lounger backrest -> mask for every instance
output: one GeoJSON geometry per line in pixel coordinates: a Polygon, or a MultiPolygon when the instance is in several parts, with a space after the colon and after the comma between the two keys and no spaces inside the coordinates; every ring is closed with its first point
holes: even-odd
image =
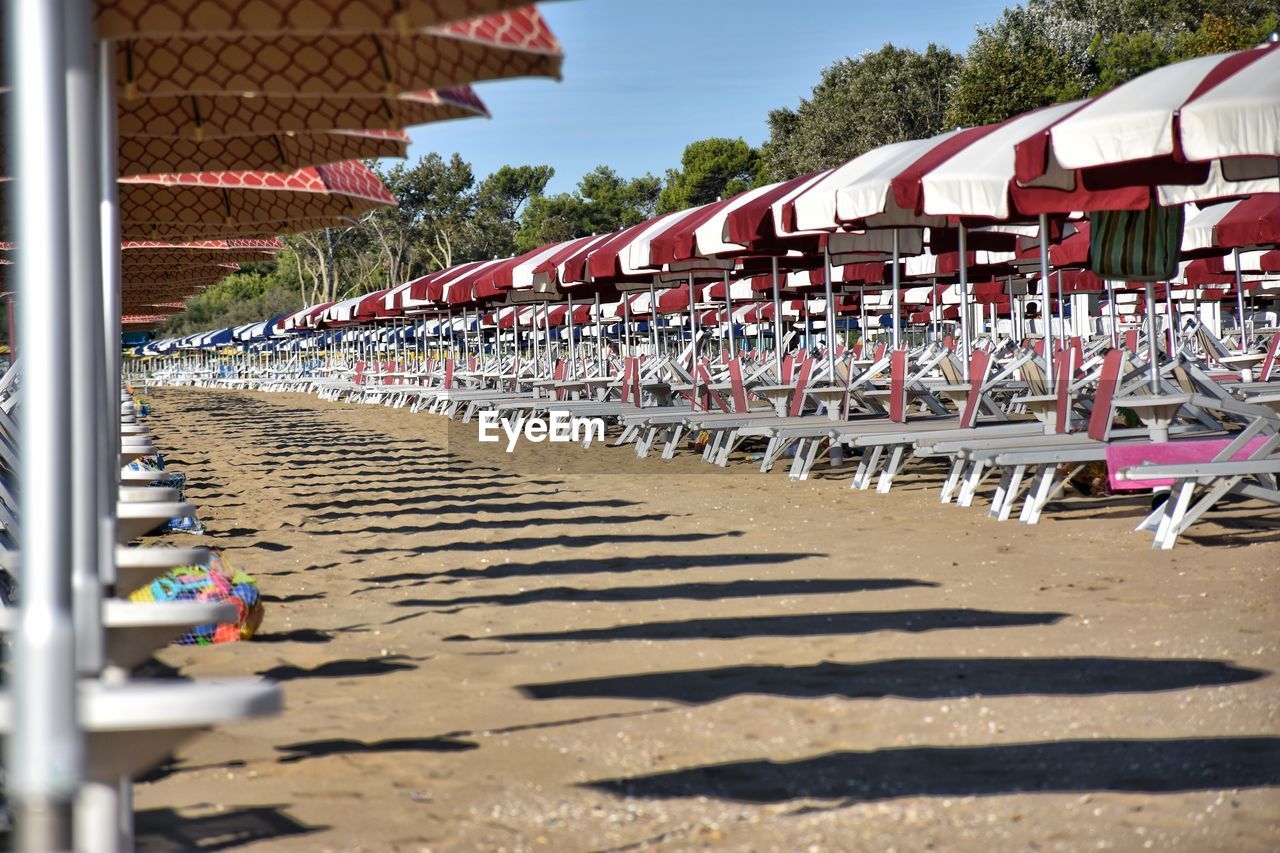
{"type": "Polygon", "coordinates": [[[888,345],[885,343],[879,343],[876,348],[874,358],[873,360],[877,362],[883,359],[888,350],[888,345]]]}
{"type": "Polygon", "coordinates": [[[1074,363],[1076,371],[1079,371],[1085,361],[1083,345],[1080,336],[1070,338],[1069,345],[1074,355],[1074,363]]]}
{"type": "Polygon", "coordinates": [[[622,382],[620,402],[625,403],[631,402],[632,378],[634,365],[632,357],[626,357],[624,361],[622,382]]]}
{"type": "Polygon", "coordinates": [[[947,350],[955,352],[955,341],[953,336],[949,335],[944,338],[944,346],[947,350]]]}
{"type": "Polygon", "coordinates": [[[781,362],[781,375],[779,378],[780,384],[788,384],[791,380],[794,368],[794,358],[792,354],[788,353],[781,362]]]}
{"type": "Polygon", "coordinates": [[[788,414],[792,417],[798,417],[803,409],[809,378],[813,368],[813,359],[804,359],[801,363],[796,376],[795,388],[792,393],[788,414]]]}
{"type": "Polygon", "coordinates": [[[450,389],[453,387],[453,383],[455,364],[453,358],[447,358],[445,362],[444,381],[444,389],[450,389]]]}
{"type": "Polygon", "coordinates": [[[897,423],[903,423],[906,419],[906,384],[908,363],[907,362],[907,351],[903,349],[893,350],[890,361],[890,384],[889,419],[897,423]]]}
{"type": "Polygon", "coordinates": [[[729,361],[728,365],[732,394],[733,408],[735,412],[744,413],[748,411],[748,402],[743,377],[741,359],[735,358],[729,361]]]}
{"type": "Polygon", "coordinates": [[[1029,358],[1020,368],[1023,379],[1027,384],[1028,394],[1032,396],[1043,396],[1048,390],[1042,363],[1036,358],[1029,358]]]}
{"type": "Polygon", "coordinates": [[[1124,349],[1135,355],[1138,353],[1139,339],[1140,332],[1137,328],[1126,331],[1124,339],[1124,349]]]}
{"type": "Polygon", "coordinates": [[[633,367],[630,383],[631,395],[634,405],[638,408],[643,406],[641,379],[641,359],[632,357],[633,367]]]}
{"type": "Polygon", "coordinates": [[[1280,361],[1280,332],[1272,336],[1270,344],[1259,375],[1259,380],[1264,382],[1270,381],[1277,368],[1277,362],[1280,361]]]}
{"type": "Polygon", "coordinates": [[[1090,438],[1099,441],[1105,441],[1109,434],[1112,422],[1111,407],[1117,389],[1120,383],[1126,357],[1126,351],[1122,349],[1112,349],[1104,358],[1093,401],[1093,406],[1087,431],[1090,438]]]}
{"type": "Polygon", "coordinates": [[[1070,391],[1071,381],[1075,371],[1075,352],[1069,348],[1065,348],[1055,364],[1056,379],[1055,384],[1055,393],[1057,397],[1055,432],[1064,433],[1069,430],[1071,421],[1071,395],[1070,391]]]}
{"type": "Polygon", "coordinates": [[[951,353],[947,353],[939,360],[938,364],[946,384],[951,385],[960,385],[964,383],[963,375],[954,357],[951,353]]]}
{"type": "Polygon", "coordinates": [[[358,385],[363,384],[363,380],[366,364],[364,361],[356,362],[353,378],[354,383],[358,385]]]}
{"type": "Polygon", "coordinates": [[[960,428],[971,428],[975,425],[981,404],[983,389],[988,379],[991,366],[993,360],[991,354],[981,350],[975,350],[970,360],[969,380],[970,385],[963,410],[960,415],[960,428]]]}

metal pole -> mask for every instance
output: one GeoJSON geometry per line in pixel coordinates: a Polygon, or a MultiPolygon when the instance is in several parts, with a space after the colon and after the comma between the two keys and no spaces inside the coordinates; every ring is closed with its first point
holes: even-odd
{"type": "Polygon", "coordinates": [[[1168,331],[1169,351],[1170,357],[1174,358],[1177,348],[1177,322],[1178,318],[1175,311],[1171,290],[1171,283],[1166,283],[1166,323],[1168,331]]]}
{"type": "Polygon", "coordinates": [[[98,156],[100,250],[101,254],[100,274],[101,278],[100,304],[102,311],[105,376],[102,394],[106,407],[101,435],[101,447],[109,475],[102,485],[106,502],[100,543],[106,554],[100,566],[103,583],[113,584],[117,581],[114,554],[116,532],[115,509],[120,443],[120,422],[117,416],[119,391],[121,386],[121,221],[117,184],[118,156],[116,66],[116,47],[114,41],[104,41],[97,44],[97,97],[99,144],[98,156]]]}
{"type": "Polygon", "coordinates": [[[1247,353],[1246,325],[1242,273],[1240,267],[1240,249],[1233,249],[1234,277],[1236,292],[1238,323],[1240,336],[1239,347],[1241,354],[1247,353]]]}
{"type": "Polygon", "coordinates": [[[1110,320],[1111,332],[1110,336],[1112,349],[1118,347],[1118,314],[1115,299],[1114,286],[1112,280],[1108,279],[1104,282],[1108,298],[1108,308],[1110,320]]]}
{"type": "Polygon", "coordinates": [[[1058,303],[1058,317],[1059,323],[1057,335],[1059,346],[1063,346],[1066,340],[1065,317],[1065,305],[1062,287],[1062,270],[1057,270],[1057,283],[1056,287],[1058,303]]]}
{"type": "Polygon", "coordinates": [[[696,314],[696,303],[694,285],[694,278],[692,272],[688,277],[689,303],[688,307],[690,331],[690,358],[691,356],[690,369],[691,373],[696,371],[697,359],[697,337],[696,314]]]}
{"type": "MultiPolygon", "coordinates": [[[[895,351],[900,348],[900,313],[899,309],[900,279],[900,263],[899,230],[895,228],[892,233],[892,303],[893,307],[892,324],[892,346],[895,351]]],[[[960,261],[963,265],[963,255],[960,261]]]]}
{"type": "Polygon", "coordinates": [[[71,465],[71,367],[63,336],[62,313],[70,302],[69,252],[66,71],[63,38],[66,10],[62,2],[17,0],[9,5],[8,77],[14,84],[10,114],[11,174],[21,176],[14,188],[9,220],[14,230],[19,334],[23,347],[23,398],[19,411],[18,510],[22,592],[10,672],[14,720],[6,751],[6,789],[15,802],[16,848],[31,851],[67,850],[72,842],[72,803],[84,771],[82,736],[77,723],[75,656],[71,611],[71,523],[65,500],[73,488],[71,465]]]}
{"type": "Polygon", "coordinates": [[[597,338],[596,343],[597,353],[598,375],[602,377],[606,375],[606,369],[604,347],[604,327],[602,313],[600,293],[597,289],[594,299],[594,303],[596,316],[596,334],[597,338]]]}
{"type": "Polygon", "coordinates": [[[77,486],[71,492],[73,606],[78,673],[96,676],[104,664],[104,639],[101,620],[102,583],[97,569],[104,557],[113,560],[114,541],[106,551],[100,541],[115,496],[103,487],[116,484],[107,478],[110,469],[101,451],[107,411],[99,358],[104,349],[99,208],[98,143],[95,72],[96,54],[90,4],[84,0],[68,0],[66,28],[67,162],[71,298],[65,306],[71,359],[71,451],[77,486]]]}
{"type": "Polygon", "coordinates": [[[782,382],[782,349],[783,343],[781,309],[779,291],[779,261],[776,256],[771,258],[771,278],[772,300],[774,314],[773,321],[775,368],[776,377],[778,382],[782,382]]]}
{"type": "Polygon", "coordinates": [[[960,316],[962,357],[962,375],[965,380],[969,380],[970,343],[968,294],[967,255],[967,229],[961,224],[958,231],[960,316]]]}
{"type": "Polygon", "coordinates": [[[1145,299],[1148,323],[1148,338],[1149,378],[1152,395],[1160,394],[1158,342],[1159,336],[1155,305],[1154,282],[1148,281],[1144,283],[1145,299]]]}
{"type": "Polygon", "coordinates": [[[650,335],[653,349],[653,357],[656,359],[659,355],[659,341],[657,327],[657,304],[656,291],[656,276],[649,282],[649,290],[651,301],[649,312],[650,335]]]}
{"type": "Polygon", "coordinates": [[[829,246],[824,246],[824,287],[826,303],[827,351],[827,358],[830,384],[836,384],[837,380],[835,368],[836,361],[835,354],[835,311],[832,280],[833,274],[829,246]]]}
{"type": "Polygon", "coordinates": [[[575,336],[574,309],[573,300],[571,291],[566,291],[568,308],[567,315],[569,338],[568,343],[569,363],[569,370],[566,379],[571,379],[576,378],[577,371],[575,363],[577,356],[575,336]]]}
{"type": "MultiPolygon", "coordinates": [[[[1049,309],[1051,303],[1049,273],[1048,237],[1049,231],[1047,214],[1039,214],[1039,244],[1041,283],[1041,318],[1051,318],[1052,313],[1049,309]]],[[[1053,371],[1053,355],[1049,331],[1047,327],[1043,338],[1046,375],[1052,383],[1053,371]]]]}
{"type": "Polygon", "coordinates": [[[724,274],[725,300],[727,328],[727,339],[730,358],[736,357],[736,351],[733,326],[733,313],[730,289],[729,273],[725,270],[724,274]]]}

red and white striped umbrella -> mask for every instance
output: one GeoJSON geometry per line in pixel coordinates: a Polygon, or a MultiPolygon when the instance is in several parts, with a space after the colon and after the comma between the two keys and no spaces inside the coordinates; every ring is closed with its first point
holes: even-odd
{"type": "Polygon", "coordinates": [[[1274,248],[1280,245],[1280,192],[1258,193],[1244,199],[1202,206],[1199,212],[1189,218],[1184,227],[1182,249],[1183,255],[1192,255],[1206,251],[1252,248],[1274,248]]]}
{"type": "Polygon", "coordinates": [[[356,3],[344,0],[195,0],[98,0],[94,5],[96,31],[100,39],[129,39],[177,36],[193,32],[214,34],[327,33],[400,33],[493,14],[525,5],[528,0],[364,0],[356,3]]]}
{"type": "Polygon", "coordinates": [[[240,136],[346,131],[391,130],[473,116],[488,117],[488,109],[468,85],[457,88],[366,98],[288,95],[244,97],[230,95],[174,96],[121,100],[118,107],[118,129],[122,139],[183,139],[195,142],[240,136]]]}
{"type": "Polygon", "coordinates": [[[304,169],[288,174],[257,172],[207,172],[135,176],[121,179],[120,201],[125,239],[173,240],[271,235],[353,223],[361,214],[380,206],[395,205],[395,199],[374,173],[361,162],[350,161],[304,169]]]}
{"type": "Polygon", "coordinates": [[[1105,189],[1122,186],[1184,185],[1160,188],[1164,203],[1220,197],[1274,189],[1280,155],[1280,46],[1273,44],[1249,50],[1198,58],[1155,69],[1103,95],[1080,104],[1054,122],[1033,131],[1017,145],[1017,178],[1021,184],[1105,189]]]}
{"type": "Polygon", "coordinates": [[[559,44],[536,9],[527,7],[484,17],[382,35],[317,31],[310,34],[283,32],[265,34],[201,35],[200,30],[162,37],[117,42],[118,79],[124,99],[184,95],[393,97],[401,93],[444,88],[485,80],[530,76],[559,77],[563,56],[559,44]]]}

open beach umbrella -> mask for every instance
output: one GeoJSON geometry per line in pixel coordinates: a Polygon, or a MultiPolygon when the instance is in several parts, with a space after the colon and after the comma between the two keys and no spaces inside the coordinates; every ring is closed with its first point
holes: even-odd
{"type": "Polygon", "coordinates": [[[395,203],[395,199],[370,169],[360,162],[349,161],[304,169],[288,174],[257,172],[207,172],[134,176],[120,180],[120,200],[123,234],[126,239],[176,240],[221,237],[245,237],[302,231],[350,223],[366,211],[395,203]]]}
{"type": "Polygon", "coordinates": [[[191,95],[391,97],[403,93],[445,88],[486,80],[531,76],[558,77],[563,57],[559,44],[535,8],[527,7],[484,17],[436,26],[383,34],[318,32],[307,34],[282,31],[267,34],[211,35],[188,31],[170,36],[116,42],[117,80],[123,102],[139,97],[191,95]]]}
{"type": "Polygon", "coordinates": [[[154,38],[196,32],[224,34],[267,34],[281,32],[312,33],[400,33],[493,14],[525,6],[528,0],[365,0],[355,3],[343,0],[200,0],[98,0],[93,4],[96,34],[101,39],[154,38]]]}
{"type": "Polygon", "coordinates": [[[1053,122],[1034,131],[1017,144],[1017,179],[1022,186],[1109,189],[1124,186],[1160,186],[1163,203],[1210,199],[1274,189],[1280,163],[1280,45],[1272,44],[1248,50],[1197,58],[1155,69],[1102,95],[1079,104],[1053,122]]]}

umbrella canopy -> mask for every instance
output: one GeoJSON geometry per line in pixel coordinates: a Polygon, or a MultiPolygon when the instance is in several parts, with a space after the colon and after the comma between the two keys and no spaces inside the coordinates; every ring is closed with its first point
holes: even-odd
{"type": "Polygon", "coordinates": [[[198,171],[265,171],[288,172],[304,167],[350,160],[362,160],[388,157],[405,158],[410,140],[402,131],[344,131],[331,133],[279,133],[222,138],[203,142],[155,137],[121,138],[118,169],[121,176],[198,171]]]}
{"type": "Polygon", "coordinates": [[[246,98],[232,95],[174,96],[129,99],[119,102],[118,128],[122,139],[157,138],[199,141],[238,136],[343,131],[391,130],[452,119],[489,115],[487,108],[468,86],[457,88],[366,98],[283,95],[246,98]]]}
{"type": "Polygon", "coordinates": [[[1017,143],[1017,177],[1021,184],[1107,189],[1119,186],[1150,186],[1160,184],[1201,185],[1188,191],[1160,190],[1165,202],[1240,194],[1273,188],[1280,148],[1280,49],[1274,44],[1249,50],[1198,58],[1155,69],[1103,95],[1082,103],[1017,143]]]}
{"type": "Polygon", "coordinates": [[[477,81],[528,76],[558,77],[563,57],[557,41],[533,6],[485,17],[382,35],[331,32],[230,35],[203,35],[198,31],[162,37],[117,42],[118,81],[125,101],[138,97],[189,95],[249,95],[383,97],[465,84],[477,81]]]}
{"type": "Polygon", "coordinates": [[[365,0],[356,4],[345,0],[257,0],[248,4],[242,0],[99,0],[95,4],[95,21],[98,37],[102,39],[173,36],[191,32],[234,34],[290,32],[303,33],[357,33],[404,32],[492,14],[525,5],[526,0],[365,0]]]}
{"type": "Polygon", "coordinates": [[[146,175],[121,179],[120,201],[124,236],[128,239],[177,239],[215,236],[239,237],[302,231],[348,223],[374,207],[396,204],[394,198],[370,168],[356,161],[349,161],[304,169],[288,174],[257,172],[210,172],[146,175]]]}

